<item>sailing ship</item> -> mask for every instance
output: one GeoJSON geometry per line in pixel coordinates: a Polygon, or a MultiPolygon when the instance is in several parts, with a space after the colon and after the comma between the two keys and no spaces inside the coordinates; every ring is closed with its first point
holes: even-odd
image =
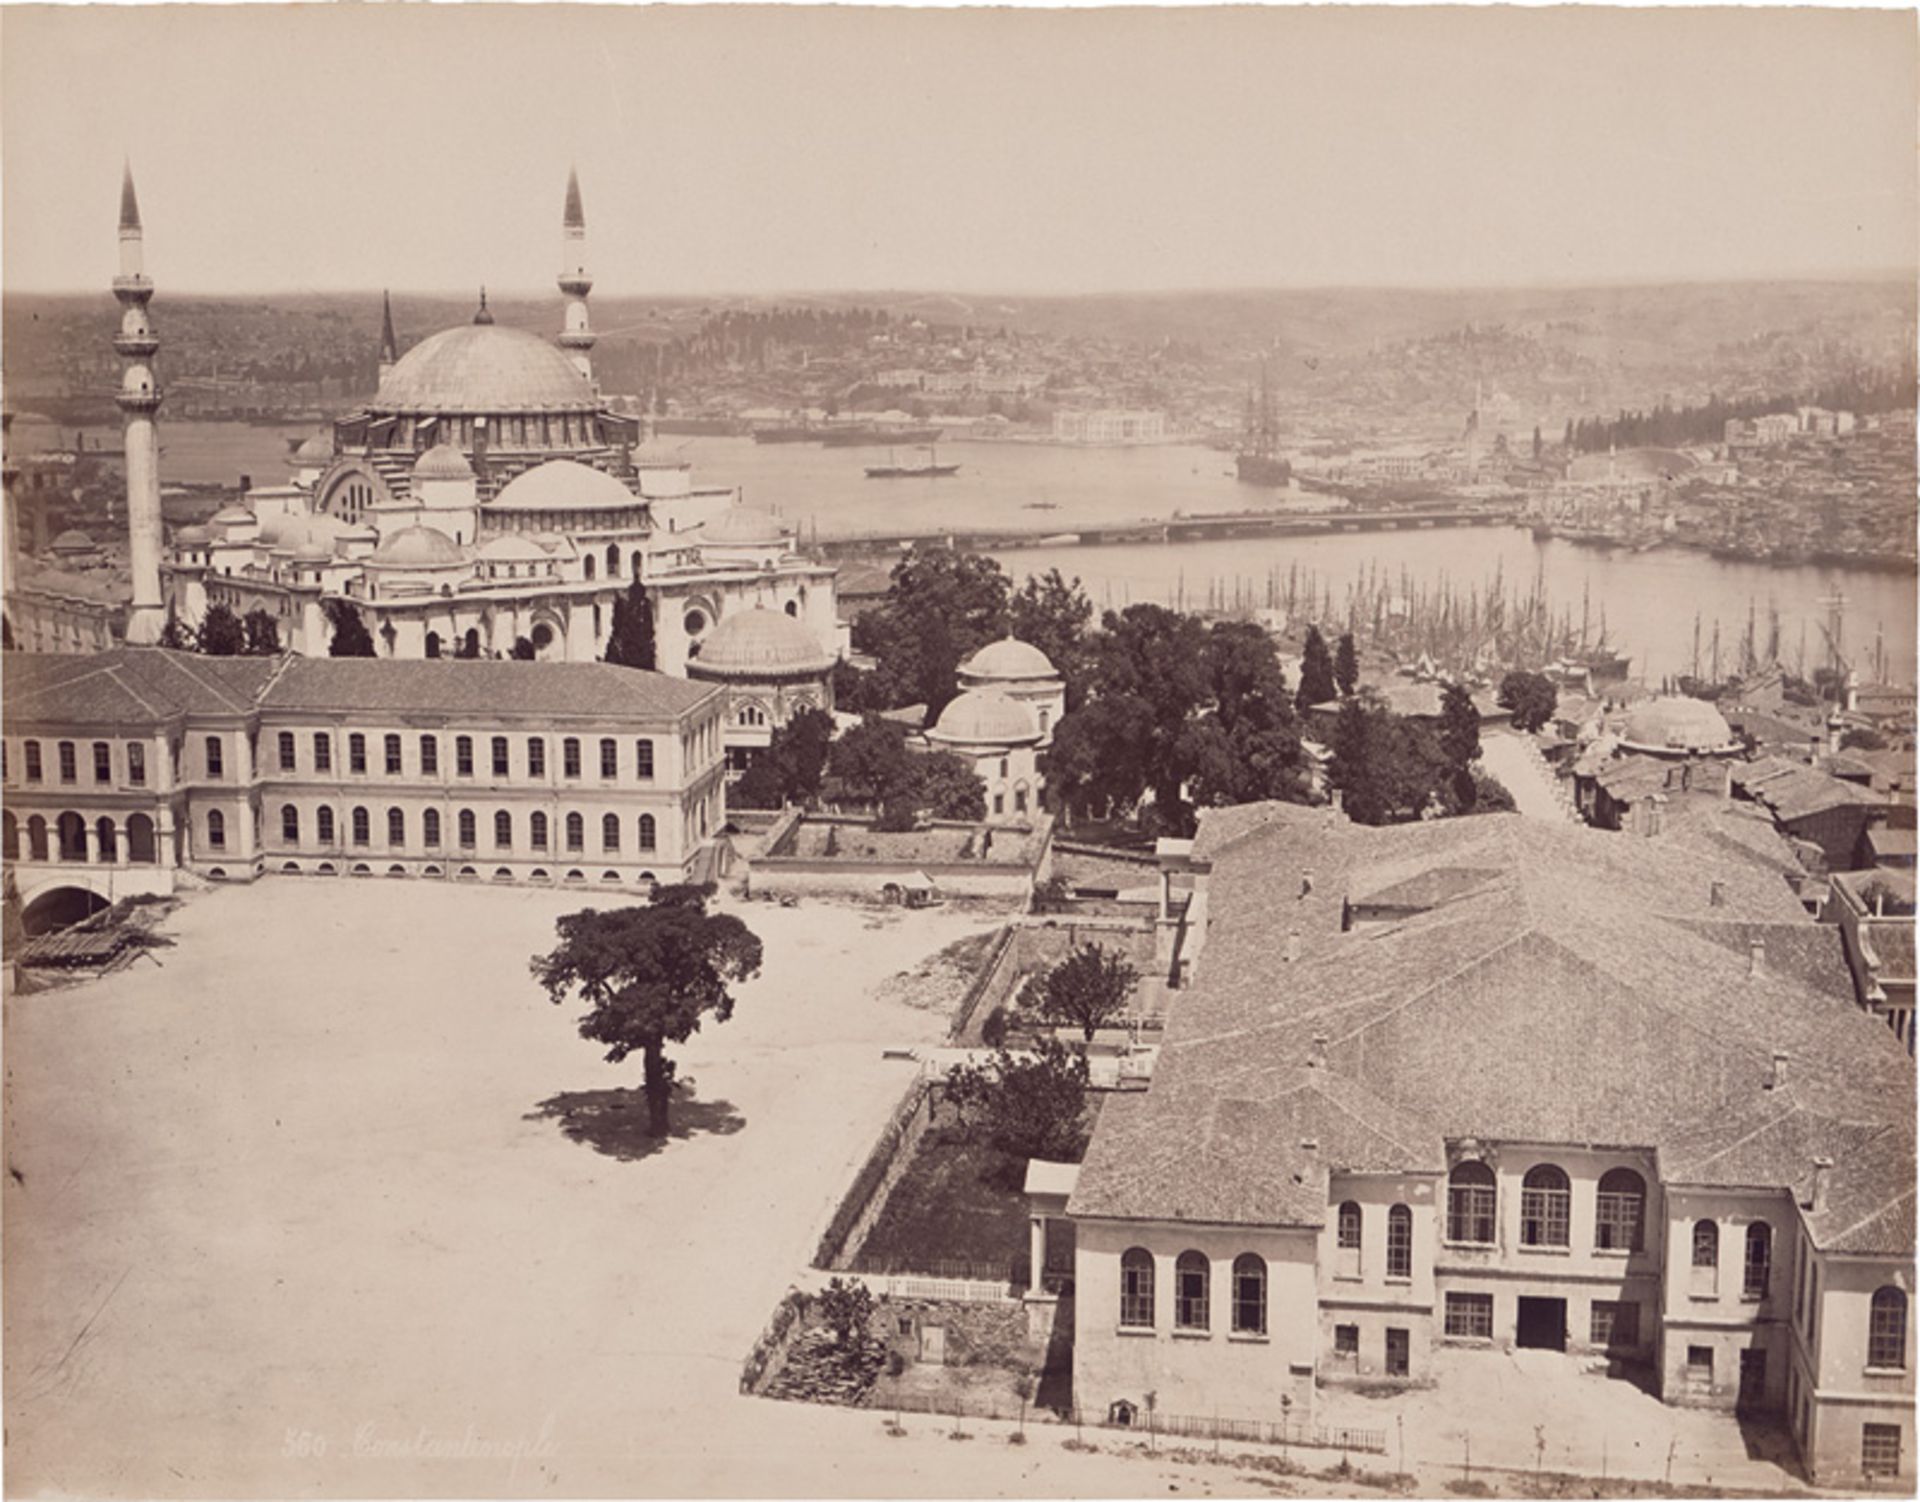
{"type": "Polygon", "coordinates": [[[1245,428],[1241,449],[1236,456],[1236,476],[1241,482],[1269,487],[1287,486],[1293,476],[1290,461],[1279,453],[1279,428],[1266,363],[1262,360],[1258,405],[1249,391],[1245,428]]]}
{"type": "Polygon", "coordinates": [[[923,464],[899,464],[890,452],[888,464],[865,467],[866,477],[879,479],[942,478],[958,474],[960,464],[938,464],[932,445],[926,445],[929,460],[923,464]]]}

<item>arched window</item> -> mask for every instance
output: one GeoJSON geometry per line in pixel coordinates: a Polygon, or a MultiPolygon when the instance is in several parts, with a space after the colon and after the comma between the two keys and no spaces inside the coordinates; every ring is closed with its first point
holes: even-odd
{"type": "MultiPolygon", "coordinates": [[[[214,850],[224,850],[226,846],[224,815],[220,810],[209,810],[206,821],[206,828],[209,847],[214,850]]],[[[64,835],[65,815],[62,820],[64,845],[64,835]]]]}
{"type": "Polygon", "coordinates": [[[1596,1200],[1595,1245],[1597,1249],[1639,1251],[1643,1248],[1645,1186],[1643,1178],[1630,1168],[1615,1168],[1603,1175],[1599,1182],[1596,1200]]]}
{"type": "Polygon", "coordinates": [[[1363,1223],[1362,1210],[1358,1203],[1349,1201],[1341,1204],[1337,1213],[1337,1271],[1340,1276],[1357,1277],[1361,1275],[1363,1223]]]}
{"type": "Polygon", "coordinates": [[[1264,1259],[1254,1253],[1242,1253],[1233,1262],[1232,1332],[1264,1336],[1267,1332],[1267,1268],[1264,1259]]]}
{"type": "Polygon", "coordinates": [[[331,737],[326,731],[314,733],[313,740],[314,764],[316,772],[330,771],[332,766],[331,755],[331,737]]]}
{"type": "Polygon", "coordinates": [[[638,821],[639,850],[647,851],[655,850],[657,843],[657,827],[655,817],[650,814],[641,814],[638,821]]]}
{"type": "Polygon", "coordinates": [[[441,638],[437,632],[429,631],[425,638],[425,654],[428,659],[438,659],[441,655],[441,638]]]}
{"type": "Polygon", "coordinates": [[[48,860],[48,827],[44,818],[38,814],[29,816],[27,824],[29,860],[44,862],[48,860]]]}
{"type": "Polygon", "coordinates": [[[548,817],[542,812],[535,811],[530,815],[529,826],[531,847],[536,850],[546,850],[548,843],[548,817]]]}
{"type": "Polygon", "coordinates": [[[1180,1254],[1176,1262],[1175,1328],[1199,1331],[1209,1329],[1210,1299],[1210,1267],[1207,1257],[1198,1251],[1190,1250],[1180,1254]]]}
{"type": "Polygon", "coordinates": [[[477,843],[476,819],[472,809],[461,809],[457,815],[457,830],[459,846],[464,849],[473,849],[477,843]]]}
{"type": "Polygon", "coordinates": [[[98,848],[98,859],[104,863],[113,863],[116,859],[116,829],[113,821],[110,817],[102,816],[95,821],[95,831],[98,848]]]}
{"type": "Polygon", "coordinates": [[[1154,1265],[1151,1253],[1136,1247],[1124,1252],[1121,1261],[1121,1303],[1119,1324],[1126,1327],[1151,1328],[1154,1324],[1154,1265]]]}
{"type": "Polygon", "coordinates": [[[1465,1160],[1454,1165],[1449,1174],[1447,1236],[1449,1242],[1490,1246],[1496,1241],[1497,1207],[1496,1180],[1491,1168],[1482,1161],[1465,1160]]]}
{"type": "Polygon", "coordinates": [[[367,846],[370,842],[370,818],[368,810],[364,807],[356,807],[351,812],[352,834],[352,843],[357,846],[367,846]]]}
{"type": "Polygon", "coordinates": [[[1389,1278],[1410,1279],[1412,1275],[1412,1218],[1410,1208],[1403,1204],[1397,1204],[1389,1209],[1387,1227],[1387,1274],[1389,1278]]]}
{"type": "Polygon", "coordinates": [[[387,812],[387,836],[390,847],[395,848],[403,847],[406,841],[405,824],[405,815],[403,810],[397,807],[391,807],[387,812]]]}
{"type": "Polygon", "coordinates": [[[298,808],[290,804],[282,806],[281,813],[282,837],[284,842],[290,845],[298,845],[300,837],[300,821],[298,808]]]}
{"type": "MultiPolygon", "coordinates": [[[[206,771],[209,778],[218,779],[223,777],[223,743],[220,736],[210,735],[205,738],[205,757],[206,771]]],[[[73,781],[72,777],[67,774],[65,751],[67,743],[63,743],[63,781],[73,781]]]]}
{"type": "Polygon", "coordinates": [[[1887,1285],[1876,1290],[1871,1300],[1868,1366],[1877,1368],[1898,1370],[1906,1368],[1907,1320],[1908,1302],[1906,1294],[1898,1287],[1887,1285]]]}
{"type": "Polygon", "coordinates": [[[584,821],[581,814],[574,812],[567,814],[565,823],[566,837],[566,848],[570,851],[580,851],[584,849],[584,821]]]}
{"type": "Polygon", "coordinates": [[[1717,1223],[1710,1219],[1703,1219],[1695,1222],[1692,1229],[1691,1264],[1692,1272],[1691,1291],[1697,1295],[1712,1295],[1717,1292],[1717,1282],[1719,1258],[1719,1235],[1717,1223]]]}
{"type": "Polygon", "coordinates": [[[1746,1235],[1743,1283],[1743,1297],[1754,1300],[1766,1299],[1770,1283],[1772,1233],[1770,1223],[1762,1220],[1749,1225],[1746,1235]]]}
{"type": "Polygon", "coordinates": [[[278,761],[280,770],[289,772],[297,770],[296,738],[293,732],[284,731],[277,734],[278,761]]]}
{"type": "Polygon", "coordinates": [[[494,836],[496,848],[509,849],[512,844],[512,815],[508,810],[496,811],[494,819],[494,836]]]}
{"type": "Polygon", "coordinates": [[[18,861],[20,847],[18,822],[11,811],[0,812],[0,837],[4,838],[0,846],[0,858],[10,861],[18,861]]]}
{"type": "Polygon", "coordinates": [[[618,774],[618,765],[617,742],[611,738],[602,738],[599,744],[600,774],[603,779],[616,779],[618,774]]]}
{"type": "Polygon", "coordinates": [[[596,576],[596,560],[592,554],[586,554],[583,560],[585,580],[593,580],[596,576]]]}
{"type": "Polygon", "coordinates": [[[603,851],[609,853],[618,851],[620,847],[620,821],[615,813],[607,813],[603,818],[602,826],[603,834],[603,851]]]}
{"type": "Polygon", "coordinates": [[[640,779],[651,779],[654,775],[654,745],[652,739],[642,738],[635,741],[636,767],[636,777],[640,779]]]}
{"type": "Polygon", "coordinates": [[[316,830],[318,840],[323,844],[332,844],[335,839],[335,827],[333,810],[323,807],[316,811],[316,830]]]}
{"type": "Polygon", "coordinates": [[[1530,1169],[1522,1181],[1521,1242],[1528,1246],[1569,1246],[1570,1202],[1570,1185],[1567,1175],[1555,1165],[1543,1164],[1530,1169]]]}
{"type": "Polygon", "coordinates": [[[422,818],[423,843],[427,846],[437,848],[441,842],[441,820],[438,810],[428,809],[423,811],[422,818]]]}
{"type": "Polygon", "coordinates": [[[609,579],[616,579],[619,573],[620,565],[620,551],[617,544],[609,543],[606,552],[606,572],[609,579]]]}
{"type": "Polygon", "coordinates": [[[581,776],[581,747],[579,739],[574,737],[568,737],[563,740],[563,774],[569,778],[577,778],[581,776]]]}

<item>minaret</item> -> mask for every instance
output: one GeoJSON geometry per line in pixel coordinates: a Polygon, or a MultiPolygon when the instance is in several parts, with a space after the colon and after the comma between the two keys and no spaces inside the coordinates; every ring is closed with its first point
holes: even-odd
{"type": "Polygon", "coordinates": [[[398,358],[397,342],[392,317],[390,293],[383,291],[383,316],[381,340],[378,361],[378,379],[382,384],[398,358]]]}
{"type": "Polygon", "coordinates": [[[0,498],[4,505],[4,517],[0,519],[0,601],[11,597],[17,580],[18,531],[17,502],[14,490],[19,471],[13,460],[13,445],[10,433],[14,414],[9,410],[0,409],[0,498]]]}
{"type": "Polygon", "coordinates": [[[567,299],[563,330],[558,340],[584,378],[592,380],[590,352],[596,341],[589,324],[587,298],[594,283],[586,268],[586,229],[577,172],[570,168],[563,212],[563,261],[557,285],[567,299]]]}
{"type": "Polygon", "coordinates": [[[163,398],[150,363],[159,346],[146,311],[154,286],[144,273],[142,224],[129,165],[124,175],[119,218],[119,271],[111,287],[123,310],[121,326],[113,344],[125,363],[117,403],[122,411],[132,583],[132,597],[125,629],[125,639],[132,645],[152,645],[164,630],[165,611],[160,574],[162,525],[155,416],[163,398]]]}

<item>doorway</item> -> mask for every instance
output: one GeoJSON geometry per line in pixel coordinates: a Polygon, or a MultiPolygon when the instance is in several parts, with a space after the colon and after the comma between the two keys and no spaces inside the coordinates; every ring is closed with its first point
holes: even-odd
{"type": "Polygon", "coordinates": [[[1766,1390],[1766,1352],[1764,1348],[1751,1348],[1740,1351],[1739,1382],[1736,1406],[1738,1412],[1747,1413],[1757,1411],[1765,1406],[1766,1390]]]}
{"type": "Polygon", "coordinates": [[[1518,1302],[1516,1343],[1519,1347],[1565,1351],[1567,1343],[1566,1299],[1519,1297],[1518,1302]]]}

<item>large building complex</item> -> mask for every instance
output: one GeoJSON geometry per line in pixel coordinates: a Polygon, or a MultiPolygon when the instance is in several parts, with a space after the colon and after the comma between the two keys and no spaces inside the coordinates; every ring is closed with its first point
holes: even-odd
{"type": "Polygon", "coordinates": [[[1913,1476],[1914,1068],[1899,1039],[1856,1006],[1837,930],[1812,922],[1773,861],[1710,818],[1656,841],[1497,816],[1368,830],[1324,810],[1258,805],[1207,813],[1191,853],[1197,890],[1185,919],[1197,980],[1173,1011],[1150,1090],[1108,1099],[1068,1208],[1076,1230],[1075,1391],[1082,1408],[1239,1416],[1310,1414],[1319,1383],[1431,1381],[1437,1347],[1533,1347],[1648,1367],[1663,1399],[1779,1416],[1819,1482],[1913,1476]]]}
{"type": "Polygon", "coordinates": [[[157,648],[122,648],[94,656],[12,654],[5,688],[4,849],[31,927],[38,912],[61,916],[128,895],[170,891],[179,870],[214,880],[249,880],[265,874],[396,876],[644,889],[657,882],[705,879],[723,812],[725,694],[704,684],[610,665],[195,656],[157,648]]]}

